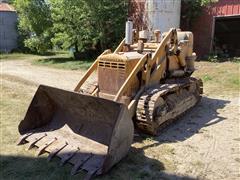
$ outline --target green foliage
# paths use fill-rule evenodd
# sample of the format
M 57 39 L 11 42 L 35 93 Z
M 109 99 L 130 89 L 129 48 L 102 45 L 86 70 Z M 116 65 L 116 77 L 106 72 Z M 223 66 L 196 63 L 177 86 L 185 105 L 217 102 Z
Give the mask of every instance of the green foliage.
M 127 1 L 125 0 L 113 0 L 115 1 L 107 0 L 96 1 L 94 0 L 86 0 L 90 13 L 91 18 L 92 16 L 93 24 L 93 29 L 95 30 L 96 38 L 96 39 L 100 44 L 101 51 L 107 48 L 112 48 L 112 45 L 117 45 L 123 36 L 127 14 Z
M 36 52 L 42 54 L 46 52 L 48 51 L 46 50 L 48 50 L 50 46 L 49 47 L 47 43 L 44 43 L 45 41 L 43 37 L 41 36 L 39 37 L 32 37 L 28 39 L 26 39 L 24 43 L 25 43 L 26 46 L 34 52 Z
M 15 0 L 15 6 L 18 12 L 20 21 L 19 22 L 20 41 L 33 52 L 42 53 L 53 46 L 65 49 L 74 48 L 76 53 L 89 52 L 99 52 L 117 45 L 123 37 L 124 28 L 124 24 L 127 14 L 127 0 L 103 0 L 99 1 L 91 0 Z
M 185 8 L 183 8 L 181 17 L 183 22 L 186 27 L 186 29 L 191 29 L 191 27 L 194 21 L 201 13 L 204 6 L 206 6 L 211 3 L 217 2 L 219 0 L 182 0 L 183 6 Z
M 234 57 L 232 61 L 236 63 L 240 63 L 240 57 Z
M 70 47 L 75 46 L 77 52 L 79 48 L 83 49 L 83 45 L 91 44 L 91 39 L 95 38 L 94 37 L 92 33 L 90 32 L 92 32 L 90 24 L 91 22 L 89 17 L 89 13 L 87 10 L 86 3 L 83 2 L 85 1 L 80 0 L 74 1 L 76 0 L 50 0 L 51 3 L 52 17 L 54 21 L 54 27 L 55 35 L 52 41 L 56 46 L 60 46 L 65 49 Z
M 19 22 L 18 26 L 20 35 L 20 43 L 22 42 L 23 44 L 33 52 L 39 53 L 41 54 L 46 52 L 46 50 L 52 47 L 51 41 L 50 40 L 52 36 L 52 31 L 51 31 L 53 23 L 51 17 L 50 5 L 44 0 L 15 0 L 14 3 L 16 9 L 18 13 L 19 18 Z
M 52 13 L 52 18 L 54 22 L 54 29 L 55 35 L 52 41 L 54 45 L 59 46 L 65 49 L 67 48 L 74 47 L 76 52 L 80 52 L 87 51 L 91 49 L 102 51 L 106 48 L 112 47 L 114 45 L 119 42 L 123 35 L 124 29 L 124 24 L 126 16 L 127 5 L 126 0 L 117 0 L 113 1 L 109 0 L 103 0 L 99 1 L 91 0 L 50 0 Z
M 10 4 L 13 4 L 14 2 L 14 0 L 6 0 L 4 1 Z M 0 1 L 0 2 L 4 2 L 2 1 Z

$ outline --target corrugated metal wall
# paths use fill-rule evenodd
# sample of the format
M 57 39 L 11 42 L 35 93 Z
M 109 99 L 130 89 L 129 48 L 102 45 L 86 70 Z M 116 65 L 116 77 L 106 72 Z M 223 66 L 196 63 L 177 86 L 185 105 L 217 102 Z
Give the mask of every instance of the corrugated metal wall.
M 169 30 L 169 28 L 176 27 L 174 28 L 179 28 L 180 22 L 181 0 L 131 0 L 130 3 L 130 16 L 133 19 L 135 28 L 139 29 L 139 30 L 143 29 L 147 29 L 151 31 L 154 30 L 158 29 L 164 32 Z
M 180 24 L 181 3 L 181 0 L 146 0 L 145 10 L 146 12 L 146 18 L 148 25 L 148 29 L 151 30 L 149 31 L 158 29 L 161 30 L 163 32 L 169 31 L 170 28 L 179 28 Z
M 2 11 L 0 11 L 0 51 L 5 52 L 9 52 L 15 48 L 17 48 L 17 40 L 18 34 L 16 29 L 17 27 L 17 16 L 16 12 Z
M 200 56 L 209 55 L 211 48 L 211 44 L 213 40 L 214 22 L 214 17 L 221 16 L 227 16 L 240 15 L 240 0 L 220 0 L 216 3 L 212 3 L 209 7 L 204 8 L 202 15 L 194 22 L 193 28 L 194 38 L 195 36 L 194 45 L 195 49 L 199 57 Z

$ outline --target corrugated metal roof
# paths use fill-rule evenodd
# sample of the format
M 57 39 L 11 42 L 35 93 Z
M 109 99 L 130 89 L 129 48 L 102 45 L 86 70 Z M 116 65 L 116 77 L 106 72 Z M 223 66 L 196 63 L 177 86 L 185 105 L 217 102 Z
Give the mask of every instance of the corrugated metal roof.
M 0 3 L 0 11 L 6 11 L 15 12 L 15 10 L 13 6 L 12 6 L 7 3 Z

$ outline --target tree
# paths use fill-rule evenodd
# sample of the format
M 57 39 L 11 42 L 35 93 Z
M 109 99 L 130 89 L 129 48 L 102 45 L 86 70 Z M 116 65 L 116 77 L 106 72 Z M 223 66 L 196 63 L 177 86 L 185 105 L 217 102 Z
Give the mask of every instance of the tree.
M 127 16 L 127 0 L 103 0 L 99 1 L 93 0 L 15 0 L 15 6 L 18 12 L 20 21 L 19 22 L 19 30 L 24 40 L 24 45 L 35 52 L 42 53 L 53 46 L 59 47 L 65 49 L 74 48 L 76 57 L 80 54 L 87 54 L 87 56 L 94 54 L 90 52 L 98 53 L 104 49 L 114 47 L 120 42 L 123 37 L 125 20 Z
M 86 0 L 87 3 L 91 14 L 92 19 L 94 23 L 93 25 L 97 36 L 96 37 L 100 45 L 100 49 L 103 50 L 107 48 L 110 48 L 115 45 L 119 43 L 120 38 L 122 38 L 125 26 L 125 22 L 127 17 L 128 4 L 126 0 L 103 0 L 99 1 L 91 0 Z
M 54 23 L 54 27 L 55 35 L 52 41 L 55 45 L 60 46 L 63 48 L 67 48 L 74 47 L 76 57 L 84 52 L 88 55 L 90 55 L 92 51 L 98 52 L 111 47 L 115 45 L 122 38 L 124 30 L 124 24 L 126 17 L 126 9 L 127 3 L 123 0 L 103 0 L 99 1 L 91 0 L 50 0 L 51 4 L 52 16 Z
M 24 45 L 30 49 L 31 51 L 39 53 L 44 53 L 53 46 L 50 40 L 51 39 L 53 35 L 52 31 L 53 23 L 51 17 L 50 5 L 49 5 L 47 1 L 43 0 L 15 0 L 14 3 L 16 9 L 18 13 L 19 19 L 18 29 L 19 29 L 20 36 L 23 40 Z
M 55 35 L 52 41 L 54 45 L 59 46 L 65 49 L 72 47 L 74 47 L 76 52 L 84 51 L 85 50 L 91 46 L 94 39 L 93 28 L 91 24 L 91 20 L 89 12 L 85 2 L 81 0 L 50 0 L 51 4 L 52 16 L 54 23 L 54 29 Z

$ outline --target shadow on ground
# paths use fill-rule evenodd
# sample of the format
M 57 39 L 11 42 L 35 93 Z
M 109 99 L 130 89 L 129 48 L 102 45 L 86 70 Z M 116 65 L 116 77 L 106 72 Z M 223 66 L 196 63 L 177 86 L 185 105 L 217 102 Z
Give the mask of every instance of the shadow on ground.
M 65 63 L 71 61 L 77 61 L 75 60 L 71 57 L 50 57 L 52 58 L 41 59 L 37 61 L 44 63 L 47 63 L 51 62 L 52 64 Z
M 159 136 L 152 138 L 157 141 L 159 142 L 151 146 L 161 145 L 160 144 L 169 142 L 171 143 L 176 142 L 183 141 L 189 138 L 195 134 L 198 133 L 204 133 L 200 131 L 202 128 L 216 124 L 226 119 L 225 117 L 221 117 L 218 112 L 219 109 L 223 109 L 226 105 L 230 103 L 230 101 L 218 99 L 215 99 L 207 97 L 202 97 L 201 101 L 193 108 L 186 112 L 185 114 L 181 116 L 171 124 L 164 129 L 160 132 Z M 147 136 L 140 133 L 135 139 L 136 142 L 140 142 L 147 138 L 151 136 Z M 148 147 L 144 147 L 144 149 L 146 148 Z
M 87 173 L 83 171 L 74 176 L 70 175 L 72 165 L 68 164 L 64 165 L 64 167 L 60 167 L 60 159 L 56 157 L 50 162 L 47 162 L 47 157 L 40 157 L 36 158 L 19 156 L 0 156 L 0 163 L 1 167 L 0 178 L 6 180 L 14 179 L 18 180 L 23 179 L 55 179 L 59 180 L 64 179 L 83 179 L 86 177 Z M 164 172 L 164 167 L 163 163 L 153 159 L 147 158 L 144 154 L 133 148 L 132 148 L 129 154 L 119 163 L 113 168 L 105 175 L 98 176 L 92 179 L 106 180 L 117 179 L 121 180 L 124 179 L 128 180 L 133 179 L 173 179 L 196 180 L 190 177 L 184 176 L 180 176 Z
M 194 178 L 185 176 L 181 176 L 166 173 L 164 164 L 158 160 L 145 156 L 144 150 L 152 146 L 157 146 L 161 144 L 171 142 L 184 141 L 200 131 L 203 127 L 210 126 L 225 120 L 225 118 L 218 115 L 218 110 L 224 108 L 231 101 L 203 97 L 201 102 L 196 107 L 189 111 L 176 122 L 164 130 L 159 136 L 154 138 L 157 142 L 156 144 L 147 145 L 142 148 L 138 148 L 132 147 L 127 157 L 123 159 L 113 168 L 110 171 L 107 175 L 97 177 L 96 179 L 168 179 L 183 179 L 194 180 Z M 1 179 L 83 179 L 86 174 L 83 172 L 74 176 L 70 176 L 72 165 L 67 164 L 63 167 L 59 167 L 60 161 L 58 158 L 54 158 L 52 162 L 47 163 L 47 156 L 45 155 L 38 158 L 25 157 L 21 156 L 0 156 L 0 160 L 1 170 L 0 175 Z M 140 142 L 151 136 L 144 136 L 142 134 L 134 140 Z
M 77 60 L 71 57 L 51 57 L 47 58 L 39 59 L 38 60 L 33 62 L 34 65 L 40 65 L 51 66 L 56 68 L 69 69 L 75 70 L 80 69 L 88 69 L 91 65 L 92 64 L 94 59 L 85 59 Z
M 39 62 L 44 63 L 59 64 L 69 62 L 67 63 L 72 62 L 79 62 L 79 60 L 77 60 L 71 57 L 52 57 L 50 58 L 46 58 L 38 60 Z M 84 59 L 80 61 L 83 62 L 89 62 L 89 63 L 93 62 L 93 59 Z

